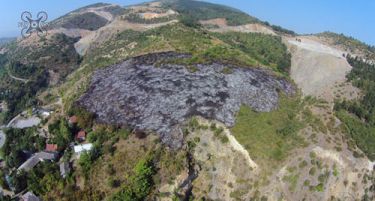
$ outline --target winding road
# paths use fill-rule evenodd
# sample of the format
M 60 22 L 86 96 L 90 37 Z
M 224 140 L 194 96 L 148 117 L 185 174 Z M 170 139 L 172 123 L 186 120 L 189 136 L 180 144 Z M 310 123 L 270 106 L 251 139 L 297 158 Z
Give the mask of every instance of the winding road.
M 11 74 L 10 74 L 9 70 L 8 73 L 9 77 L 13 78 L 12 79 L 26 83 L 30 80 L 27 79 L 19 78 L 14 76 Z

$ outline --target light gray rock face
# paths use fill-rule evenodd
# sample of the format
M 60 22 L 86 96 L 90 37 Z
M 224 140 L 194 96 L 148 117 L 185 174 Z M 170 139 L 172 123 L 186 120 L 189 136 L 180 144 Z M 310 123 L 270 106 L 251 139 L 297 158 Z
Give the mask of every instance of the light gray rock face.
M 167 64 L 156 67 L 155 62 L 166 59 L 186 57 L 187 55 L 172 53 L 159 53 L 133 58 L 116 65 L 95 72 L 89 89 L 78 101 L 79 105 L 96 114 L 98 120 L 109 124 L 126 125 L 136 129 L 154 131 L 161 135 L 162 141 L 172 147 L 177 147 L 181 146 L 183 136 L 178 125 L 192 116 L 199 115 L 209 119 L 215 119 L 229 126 L 233 126 L 235 122 L 235 115 L 242 105 L 246 105 L 259 112 L 269 112 L 277 107 L 279 96 L 278 92 L 282 91 L 288 95 L 294 94 L 294 87 L 284 79 L 277 78 L 260 69 L 241 68 L 231 66 L 232 71 L 229 75 L 222 73 L 223 69 L 229 66 L 223 64 L 197 65 L 198 71 L 192 72 L 180 65 Z

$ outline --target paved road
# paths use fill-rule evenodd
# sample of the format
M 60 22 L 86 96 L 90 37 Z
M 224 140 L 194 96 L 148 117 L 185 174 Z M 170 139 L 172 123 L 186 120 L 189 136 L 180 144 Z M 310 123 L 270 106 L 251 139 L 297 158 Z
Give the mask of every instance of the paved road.
M 40 118 L 36 116 L 32 116 L 28 118 L 24 118 L 20 116 L 16 116 L 18 117 L 16 118 L 9 123 L 7 127 L 18 128 L 25 128 L 32 127 L 38 125 L 41 121 L 41 119 Z
M 16 80 L 19 81 L 26 83 L 29 81 L 29 80 L 21 78 L 16 77 L 10 74 L 10 72 L 8 72 L 8 74 L 11 78 Z

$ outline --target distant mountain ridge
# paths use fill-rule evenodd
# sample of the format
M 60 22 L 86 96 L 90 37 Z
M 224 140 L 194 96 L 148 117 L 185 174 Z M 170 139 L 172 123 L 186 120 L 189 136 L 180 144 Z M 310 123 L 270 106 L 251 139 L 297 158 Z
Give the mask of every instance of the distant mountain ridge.
M 3 45 L 8 43 L 14 40 L 16 40 L 16 37 L 3 37 L 5 38 L 0 38 L 0 45 Z

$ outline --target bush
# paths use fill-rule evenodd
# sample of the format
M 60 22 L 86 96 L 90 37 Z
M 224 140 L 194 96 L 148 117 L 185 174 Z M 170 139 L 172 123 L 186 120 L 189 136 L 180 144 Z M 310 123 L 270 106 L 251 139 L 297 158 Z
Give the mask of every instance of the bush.
M 118 131 L 118 135 L 123 139 L 126 140 L 130 134 L 130 130 L 128 129 L 121 129 Z
M 111 188 L 115 188 L 119 186 L 119 181 L 114 179 L 115 178 L 110 177 L 108 180 L 108 184 Z
M 81 154 L 78 162 L 81 167 L 83 172 L 87 175 L 89 172 L 92 166 L 95 161 L 100 155 L 100 153 L 98 149 L 96 148 L 94 148 L 90 151 L 86 151 Z
M 72 131 L 69 126 L 67 122 L 64 118 L 61 118 L 56 121 L 48 126 L 48 130 L 52 137 L 51 143 L 57 144 L 60 149 L 65 149 L 68 145 L 68 144 L 74 140 L 74 136 L 72 133 Z
M 129 184 L 125 186 L 118 192 L 112 196 L 109 200 L 112 201 L 140 201 L 145 199 L 149 193 L 153 185 L 153 182 L 152 177 L 155 173 L 154 166 L 152 160 L 153 157 L 147 156 L 146 158 L 142 159 L 138 162 L 133 170 L 134 174 L 129 178 Z

